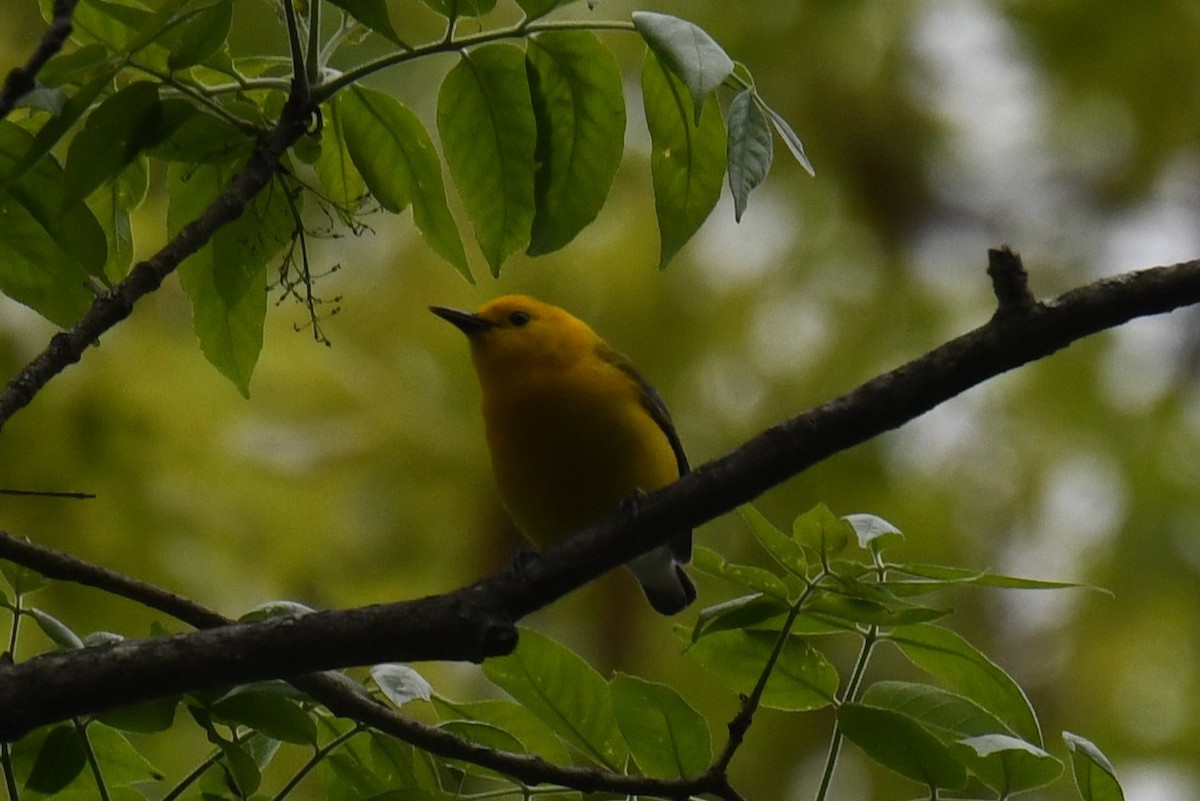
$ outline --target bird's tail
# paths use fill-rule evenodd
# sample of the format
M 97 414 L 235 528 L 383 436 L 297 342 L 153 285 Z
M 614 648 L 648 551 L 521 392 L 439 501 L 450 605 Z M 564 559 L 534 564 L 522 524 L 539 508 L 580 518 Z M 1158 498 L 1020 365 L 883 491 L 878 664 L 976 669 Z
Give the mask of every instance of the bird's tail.
M 682 611 L 695 600 L 697 593 L 694 583 L 684 570 L 681 562 L 669 545 L 650 552 L 632 561 L 627 565 L 637 578 L 651 606 L 659 613 L 665 615 L 674 615 Z

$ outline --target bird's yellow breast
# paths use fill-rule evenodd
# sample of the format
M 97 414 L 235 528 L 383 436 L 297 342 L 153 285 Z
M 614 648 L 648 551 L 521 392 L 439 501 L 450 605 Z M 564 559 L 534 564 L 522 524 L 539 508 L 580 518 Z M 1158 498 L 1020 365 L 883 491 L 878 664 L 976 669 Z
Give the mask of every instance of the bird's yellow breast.
M 653 491 L 678 479 L 677 461 L 668 438 L 645 408 L 639 385 L 622 370 L 596 357 L 542 369 L 524 369 L 484 384 L 482 403 L 489 449 L 503 502 L 517 526 L 535 543 L 542 546 L 616 512 L 621 501 L 639 490 Z

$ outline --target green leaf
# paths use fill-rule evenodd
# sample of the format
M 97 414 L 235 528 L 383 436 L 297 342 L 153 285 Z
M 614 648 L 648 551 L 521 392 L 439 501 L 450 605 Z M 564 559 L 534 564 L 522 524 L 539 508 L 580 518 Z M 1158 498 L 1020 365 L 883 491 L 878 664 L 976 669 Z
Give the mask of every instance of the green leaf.
M 610 50 L 590 31 L 551 31 L 531 38 L 526 53 L 529 83 L 537 129 L 535 188 L 535 211 L 528 250 L 529 255 L 547 254 L 564 246 L 596 218 L 608 194 L 621 159 L 626 122 L 620 69 Z
M 336 752 L 325 756 L 321 761 L 322 771 L 329 771 L 330 777 L 326 782 L 327 786 L 337 788 L 337 792 L 329 795 L 339 799 L 369 799 L 375 801 L 386 796 L 386 787 L 378 776 L 365 769 L 363 763 L 355 757 L 350 749 L 344 747 Z M 260 801 L 257 796 L 252 801 Z
M 345 133 L 343 117 L 344 97 L 355 91 L 352 89 L 336 96 L 333 102 L 326 105 L 324 112 L 325 121 L 320 140 L 320 151 L 315 164 L 315 169 L 326 196 L 333 205 L 342 224 L 349 224 L 361 206 L 366 194 L 366 184 L 361 174 L 355 166 L 349 152 Z M 442 195 L 444 201 L 444 189 Z
M 49 61 L 37 75 L 38 83 L 48 87 L 61 87 L 68 84 L 80 84 L 85 83 L 96 77 L 96 71 L 106 64 L 110 54 L 107 48 L 99 44 L 91 44 L 69 52 L 61 52 Z
M 690 635 L 690 642 L 694 642 L 704 636 L 721 631 L 733 629 L 750 628 L 772 621 L 777 621 L 776 629 L 780 628 L 790 608 L 785 601 L 760 593 L 756 593 L 728 600 L 701 610 Z
M 563 742 L 547 724 L 525 707 L 508 700 L 489 700 L 463 703 L 453 702 L 434 695 L 431 699 L 441 721 L 466 720 L 487 723 L 508 732 L 521 742 L 523 752 L 534 753 L 554 763 L 564 765 L 570 763 L 570 754 Z
M 735 220 L 739 222 L 746 207 L 749 195 L 765 179 L 773 159 L 773 140 L 767 117 L 753 100 L 753 90 L 747 89 L 736 95 L 729 107 L 727 120 L 728 134 L 728 180 L 735 206 Z
M 0 171 L 0 189 L 6 188 L 26 175 L 29 170 L 40 163 L 69 131 L 73 129 L 76 123 L 90 108 L 92 104 L 111 83 L 116 71 L 111 67 L 91 80 L 67 100 L 60 114 L 49 119 L 26 146 L 17 154 L 10 151 L 11 145 L 6 146 L 5 160 L 14 162 L 11 166 L 6 162 L 4 171 Z
M 249 385 L 262 345 L 262 332 L 266 311 L 266 265 L 257 265 L 253 271 L 243 269 L 240 274 L 256 286 L 252 291 L 247 291 L 233 304 L 228 303 L 213 280 L 212 262 L 194 261 L 180 268 L 180 280 L 192 303 L 193 326 L 207 360 L 230 380 L 244 397 L 250 397 Z
M 965 786 L 967 778 L 965 769 L 951 754 L 948 747 L 913 720 L 896 712 L 848 703 L 838 708 L 838 722 L 845 737 L 856 744 L 872 759 L 900 774 L 930 787 L 956 789 Z
M 871 625 L 885 628 L 933 621 L 950 615 L 950 611 L 908 604 L 894 599 L 886 603 L 878 601 L 827 593 L 822 593 L 805 606 L 805 614 L 840 622 L 850 628 L 854 628 L 856 624 Z
M 245 725 L 272 739 L 302 745 L 315 745 L 317 736 L 316 723 L 312 717 L 293 701 L 276 693 L 250 691 L 240 692 L 236 691 L 208 707 L 214 718 L 229 723 Z
M 455 720 L 442 724 L 439 728 L 461 738 L 484 746 L 490 749 L 524 754 L 524 746 L 515 736 L 501 728 L 491 724 L 477 721 Z M 463 760 L 453 760 L 453 764 L 470 773 L 489 775 L 499 775 L 492 771 Z
M 157 84 L 142 81 L 132 84 L 109 97 L 89 115 L 83 127 L 71 142 L 65 166 L 66 195 L 70 198 L 84 198 L 125 169 L 144 150 L 166 137 L 168 131 L 163 130 L 163 107 L 159 100 Z
M 440 729 L 463 739 L 493 750 L 515 753 L 526 753 L 525 747 L 517 737 L 503 728 L 492 724 L 478 721 L 454 720 L 440 725 Z M 490 777 L 504 780 L 508 779 L 504 774 L 476 764 L 469 760 L 449 759 L 448 764 L 470 775 Z
M 864 705 L 895 711 L 915 720 L 946 742 L 988 734 L 1011 734 L 1011 730 L 996 717 L 968 698 L 925 684 L 894 681 L 880 681 L 870 686 L 860 699 Z
M 196 10 L 181 10 L 190 0 L 163 0 L 154 12 L 135 0 L 120 0 L 114 3 L 107 0 L 82 0 L 76 7 L 72 19 L 74 27 L 72 38 L 81 44 L 102 43 L 111 51 L 123 56 L 136 55 L 138 65 L 161 72 L 167 71 L 169 53 L 164 43 L 170 40 L 172 30 L 189 19 Z
M 716 551 L 698 545 L 693 552 L 693 565 L 696 570 L 706 574 L 725 579 L 740 586 L 786 601 L 790 595 L 788 586 L 772 572 L 763 568 L 727 563 Z
M 370 669 L 371 678 L 388 699 L 398 708 L 413 700 L 429 700 L 432 692 L 431 685 L 414 669 L 403 664 L 377 664 Z
M 535 211 L 534 190 L 536 127 L 523 52 L 512 45 L 494 44 L 467 52 L 447 75 L 439 91 L 437 121 L 446 160 L 475 231 L 475 235 L 494 276 L 498 276 L 505 259 L 528 242 Z
M 233 0 L 215 0 L 206 6 L 191 10 L 186 20 L 175 27 L 159 42 L 168 49 L 167 64 L 169 71 L 174 72 L 203 62 L 221 49 L 228 39 L 232 22 Z
M 418 750 L 389 736 L 383 735 L 374 730 L 370 730 L 368 735 L 370 739 L 369 746 L 371 762 L 375 772 L 383 781 L 385 786 L 392 787 L 419 788 L 436 792 L 439 788 L 439 779 L 426 752 Z
M 288 201 L 279 183 L 275 181 L 252 199 L 239 219 L 221 228 L 207 245 L 184 261 L 180 268 L 180 280 L 192 303 L 194 328 L 206 358 L 244 394 L 249 397 L 249 383 L 261 349 L 266 308 L 266 263 L 288 242 L 295 228 Z M 172 164 L 168 172 L 168 228 L 172 235 L 188 222 L 200 216 L 212 201 L 225 190 L 241 164 L 216 163 L 195 165 Z
M 880 517 L 869 514 L 851 514 L 841 518 L 851 525 L 858 538 L 859 546 L 866 550 L 878 551 L 880 539 L 886 537 L 903 537 L 902 532 L 892 524 Z
M 627 751 L 613 717 L 611 698 L 608 683 L 580 657 L 554 641 L 531 630 L 521 628 L 518 648 L 508 656 L 487 660 L 482 667 L 487 678 L 531 711 L 590 759 L 611 769 L 619 769 L 626 757 Z
M 767 520 L 754 506 L 746 504 L 738 508 L 740 516 L 759 542 L 781 566 L 797 577 L 804 578 L 807 572 L 807 561 L 801 547 L 790 537 Z
M 15 179 L 28 153 L 37 146 L 33 137 L 13 123 L 0 121 L 0 194 L 0 290 L 64 328 L 72 324 L 91 306 L 93 297 L 87 288 L 88 276 L 100 273 L 106 260 L 107 250 L 104 231 L 89 208 L 82 201 L 65 198 L 63 172 L 53 158 L 41 159 Z
M 1063 731 L 1063 738 L 1070 754 L 1073 777 L 1080 796 L 1083 801 L 1124 801 L 1124 795 L 1112 764 L 1099 748 L 1086 738 L 1068 731 Z
M 69 627 L 48 613 L 36 608 L 31 608 L 27 611 L 34 619 L 40 630 L 56 644 L 63 648 L 72 649 L 85 647 L 82 639 Z
M 672 688 L 619 672 L 610 683 L 614 715 L 635 760 L 647 775 L 663 778 L 670 778 L 700 775 L 712 761 L 711 737 L 706 719 L 690 705 Z
M 233 162 L 247 158 L 254 143 L 250 138 L 225 120 L 198 110 L 187 101 L 167 100 L 163 102 L 164 118 L 178 120 L 168 125 L 170 132 L 159 144 L 148 151 L 150 155 L 169 161 L 193 164 L 211 162 Z
M 469 283 L 473 281 L 457 226 L 448 208 L 439 159 L 432 141 L 418 117 L 393 97 L 380 91 L 357 86 L 335 97 L 334 105 L 343 127 L 347 152 L 372 193 L 387 211 L 398 213 L 412 203 L 414 222 L 431 248 L 458 270 Z
M 643 102 L 652 145 L 651 167 L 661 244 L 659 267 L 664 268 L 706 219 L 719 198 L 726 165 L 726 138 L 715 96 L 707 101 L 697 125 L 692 125 L 683 96 L 683 87 L 677 78 L 669 74 L 654 54 L 649 52 L 642 69 Z
M 559 6 L 573 1 L 571 0 L 516 0 L 517 4 L 521 8 L 525 15 L 527 20 L 531 21 L 545 15 Z
M 48 586 L 50 581 L 39 573 L 25 566 L 0 559 L 0 573 L 18 597 L 31 594 Z
M 78 731 L 72 726 L 64 724 L 51 729 L 39 748 L 30 773 L 25 785 L 27 789 L 49 795 L 53 795 L 67 786 L 81 773 L 85 765 L 86 757 L 84 745 Z
M 823 655 L 800 637 L 789 636 L 767 684 L 761 701 L 764 706 L 782 710 L 803 711 L 821 708 L 833 702 L 839 683 L 838 673 Z M 752 691 L 765 667 L 778 639 L 779 632 L 735 629 L 706 636 L 694 643 L 688 651 L 710 672 L 736 693 L 747 694 Z
M 815 176 L 815 171 L 805 152 L 801 141 L 788 122 L 780 114 L 756 97 L 762 109 L 766 112 L 777 132 L 783 140 L 791 153 L 796 160 L 810 175 Z
M 1090 585 L 1081 583 L 1023 578 L 942 565 L 914 564 L 889 565 L 890 571 L 916 577 L 922 581 L 910 582 L 893 581 L 888 584 L 914 593 L 919 590 L 931 591 L 954 585 L 972 585 L 1006 589 L 1043 590 L 1078 589 L 1091 589 L 1111 595 L 1109 591 Z
M 661 63 L 683 82 L 692 98 L 695 112 L 695 124 L 699 126 L 703 107 L 710 95 L 733 72 L 734 63 L 721 47 L 702 29 L 690 21 L 659 13 L 641 11 L 632 13 L 633 25 Z
M 109 726 L 119 730 L 143 734 L 156 733 L 170 729 L 174 721 L 176 709 L 181 697 L 176 695 L 153 699 L 133 705 L 105 712 L 98 716 L 98 720 Z
M 108 257 L 102 271 L 103 279 L 111 285 L 126 277 L 133 263 L 134 251 L 133 232 L 130 219 L 130 211 L 139 207 L 146 195 L 149 186 L 148 163 L 146 157 L 138 157 L 116 179 L 88 196 L 85 202 L 102 226 L 107 242 Z
M 401 44 L 401 40 L 392 24 L 387 8 L 387 0 L 331 0 L 333 4 L 344 10 L 360 23 L 383 36 L 396 44 Z
M 228 779 L 240 794 L 240 797 L 248 797 L 254 794 L 261 785 L 262 777 L 261 770 L 255 759 L 246 748 L 239 744 L 222 739 L 215 743 L 221 751 L 223 758 L 222 765 L 226 772 Z
M 969 738 L 950 744 L 951 752 L 989 787 L 993 789 L 1003 798 L 1049 784 L 1061 775 L 1063 767 L 1061 762 L 1040 748 L 1017 738 L 1004 734 L 987 734 Z
M 421 0 L 424 4 L 443 16 L 449 16 L 452 8 L 459 17 L 478 17 L 488 13 L 493 10 L 496 4 L 496 0 Z
M 848 544 L 853 533 L 853 529 L 849 523 L 836 517 L 824 504 L 819 504 L 796 518 L 793 523 L 793 538 L 802 545 L 816 553 L 821 555 L 823 560 L 844 550 Z
M 118 731 L 108 726 L 92 723 L 87 728 L 86 732 L 90 746 L 101 768 L 105 783 L 110 787 L 125 787 L 150 781 L 160 781 L 165 777 Z
M 916 667 L 940 679 L 1000 719 L 1024 740 L 1040 746 L 1042 742 L 1040 728 L 1033 710 L 1023 691 L 1009 675 L 956 633 L 943 628 L 927 624 L 898 627 L 888 637 Z

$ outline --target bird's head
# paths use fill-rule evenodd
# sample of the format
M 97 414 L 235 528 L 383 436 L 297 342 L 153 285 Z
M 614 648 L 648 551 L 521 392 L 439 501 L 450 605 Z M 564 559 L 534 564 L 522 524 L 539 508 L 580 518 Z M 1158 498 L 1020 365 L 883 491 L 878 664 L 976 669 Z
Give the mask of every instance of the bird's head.
M 494 375 L 510 375 L 525 370 L 563 366 L 594 352 L 600 340 L 587 325 L 562 309 L 527 296 L 511 295 L 496 299 L 471 312 L 436 306 L 430 307 L 431 311 L 454 325 L 466 334 L 470 342 L 473 360 L 482 380 Z

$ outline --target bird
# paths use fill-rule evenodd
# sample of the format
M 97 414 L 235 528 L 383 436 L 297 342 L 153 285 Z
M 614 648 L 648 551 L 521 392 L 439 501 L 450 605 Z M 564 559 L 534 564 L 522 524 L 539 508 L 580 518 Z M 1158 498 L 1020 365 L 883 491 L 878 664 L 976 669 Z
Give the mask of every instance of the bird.
M 614 350 L 584 322 L 558 307 L 524 295 L 508 295 L 490 301 L 473 312 L 433 305 L 430 310 L 466 334 L 479 383 L 487 444 L 503 505 L 517 528 L 541 549 L 581 528 L 604 519 L 642 495 L 670 484 L 689 471 L 688 461 L 664 401 L 628 358 Z M 653 609 L 664 615 L 678 614 L 696 598 L 696 586 L 682 567 L 691 561 L 692 530 L 681 530 L 665 544 L 627 563 Z

